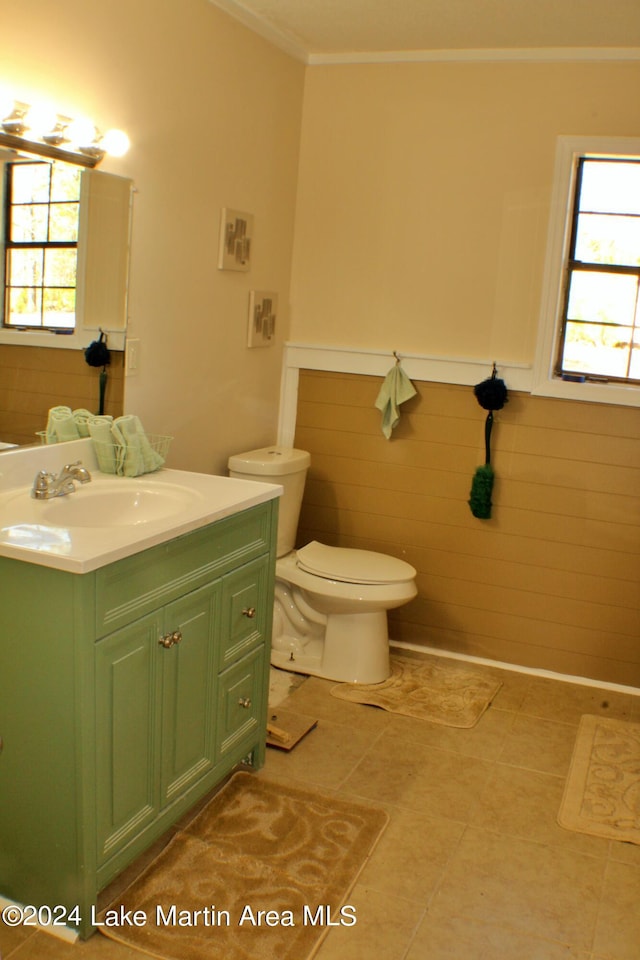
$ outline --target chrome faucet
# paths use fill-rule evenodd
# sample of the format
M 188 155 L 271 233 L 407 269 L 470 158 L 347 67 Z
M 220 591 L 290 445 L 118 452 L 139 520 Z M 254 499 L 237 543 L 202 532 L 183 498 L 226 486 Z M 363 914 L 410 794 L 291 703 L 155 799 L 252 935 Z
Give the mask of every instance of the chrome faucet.
M 34 480 L 31 495 L 34 499 L 44 500 L 67 495 L 75 490 L 74 482 L 76 481 L 82 484 L 89 482 L 91 478 L 89 471 L 82 465 L 81 460 L 63 467 L 58 476 L 44 470 L 39 471 Z

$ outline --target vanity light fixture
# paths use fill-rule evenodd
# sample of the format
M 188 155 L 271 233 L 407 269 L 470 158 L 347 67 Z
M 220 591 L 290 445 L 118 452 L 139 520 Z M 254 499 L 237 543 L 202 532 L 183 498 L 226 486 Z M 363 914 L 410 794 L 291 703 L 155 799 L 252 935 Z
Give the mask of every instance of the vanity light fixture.
M 77 164 L 93 168 L 98 165 L 105 155 L 122 156 L 128 151 L 129 139 L 123 131 L 111 130 L 102 135 L 90 121 L 76 120 L 48 109 L 36 107 L 10 97 L 5 99 L 0 94 L 0 146 Z

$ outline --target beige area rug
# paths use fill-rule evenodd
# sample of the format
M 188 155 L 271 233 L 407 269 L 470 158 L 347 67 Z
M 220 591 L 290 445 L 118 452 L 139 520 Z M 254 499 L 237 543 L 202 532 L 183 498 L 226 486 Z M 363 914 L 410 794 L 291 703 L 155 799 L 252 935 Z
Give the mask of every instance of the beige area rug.
M 368 685 L 343 683 L 332 688 L 330 692 L 334 696 L 348 701 L 376 706 L 388 711 L 440 724 L 461 728 L 470 728 L 474 726 L 488 707 L 502 685 L 501 681 L 459 665 L 454 661 L 437 658 L 422 660 L 399 657 L 391 657 L 392 674 L 389 679 L 379 684 Z
M 581 719 L 563 799 L 558 817 L 560 825 L 571 830 L 611 839 L 640 844 L 640 724 L 592 715 L 585 715 Z
M 312 955 L 330 928 L 326 921 L 352 926 L 354 913 L 345 900 L 389 819 L 385 811 L 268 781 L 250 773 L 239 772 L 227 784 L 189 825 L 175 835 L 161 853 L 101 916 L 103 921 L 119 919 L 122 910 L 139 912 L 140 925 L 99 926 L 102 933 L 154 957 L 172 960 L 304 960 Z

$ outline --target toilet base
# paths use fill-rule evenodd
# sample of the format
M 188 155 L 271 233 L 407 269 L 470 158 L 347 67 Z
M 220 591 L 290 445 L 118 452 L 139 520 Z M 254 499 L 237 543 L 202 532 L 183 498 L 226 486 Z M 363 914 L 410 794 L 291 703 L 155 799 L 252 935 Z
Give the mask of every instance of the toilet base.
M 386 610 L 369 613 L 345 614 L 332 614 L 328 616 L 323 637 L 312 637 L 301 644 L 299 639 L 284 634 L 274 640 L 274 646 L 271 653 L 271 664 L 284 670 L 342 682 L 369 684 L 381 683 L 390 677 L 388 629 Z

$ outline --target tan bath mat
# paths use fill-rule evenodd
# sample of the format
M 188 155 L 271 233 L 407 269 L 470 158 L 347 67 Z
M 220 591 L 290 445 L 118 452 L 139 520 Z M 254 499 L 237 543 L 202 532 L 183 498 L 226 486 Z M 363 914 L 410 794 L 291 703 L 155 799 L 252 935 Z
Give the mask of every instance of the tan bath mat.
M 558 818 L 560 825 L 568 829 L 597 836 L 640 844 L 640 724 L 594 715 L 584 715 L 581 719 L 563 799 Z
M 462 728 L 472 728 L 490 704 L 502 685 L 501 681 L 460 665 L 455 661 L 442 658 L 415 659 L 400 657 L 391 657 L 392 672 L 390 678 L 381 683 L 368 685 L 343 683 L 333 687 L 330 692 L 335 697 L 353 702 L 373 705 L 392 712 L 445 725 Z
M 259 776 L 243 772 L 237 773 L 188 826 L 176 834 L 160 854 L 102 915 L 103 920 L 120 915 L 120 910 L 139 911 L 140 925 L 100 927 L 102 933 L 160 960 L 306 960 L 313 953 L 330 927 L 328 923 L 351 925 L 355 914 L 345 900 L 389 819 L 385 811 L 266 780 Z

